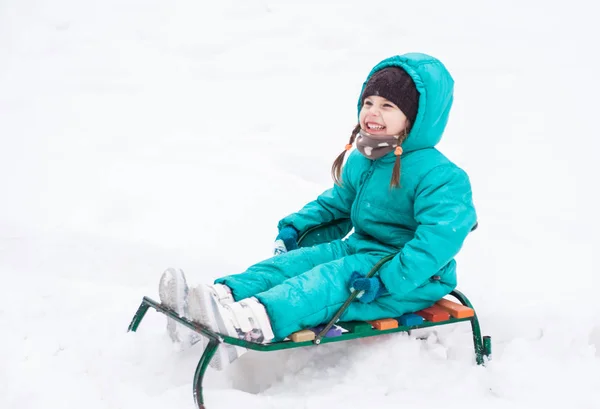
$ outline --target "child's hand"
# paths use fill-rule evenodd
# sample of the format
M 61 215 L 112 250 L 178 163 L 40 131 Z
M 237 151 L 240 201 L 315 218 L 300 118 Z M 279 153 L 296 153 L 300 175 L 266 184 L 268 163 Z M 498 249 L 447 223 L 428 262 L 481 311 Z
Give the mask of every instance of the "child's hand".
M 294 250 L 298 248 L 298 242 L 297 244 L 298 236 L 298 231 L 294 227 L 288 226 L 284 226 L 280 231 L 275 241 L 275 245 L 274 254 L 277 255 L 285 253 L 289 251 Z
M 360 290 L 360 292 L 357 297 L 360 302 L 369 303 L 373 301 L 385 293 L 386 289 L 379 277 L 367 278 L 361 273 L 354 271 L 350 278 L 350 291 Z

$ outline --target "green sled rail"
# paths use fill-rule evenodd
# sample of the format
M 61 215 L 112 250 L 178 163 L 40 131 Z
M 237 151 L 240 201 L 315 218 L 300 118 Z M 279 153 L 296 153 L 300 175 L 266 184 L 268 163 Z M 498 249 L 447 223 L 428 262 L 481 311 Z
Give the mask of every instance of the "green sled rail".
M 392 329 L 355 332 L 347 332 L 335 337 L 324 337 L 334 324 L 346 329 L 352 329 L 351 323 L 338 322 L 340 317 L 357 296 L 360 291 L 354 291 L 314 340 L 301 342 L 286 340 L 264 344 L 250 342 L 215 332 L 204 326 L 180 316 L 172 310 L 149 298 L 144 297 L 127 330 L 135 333 L 149 308 L 152 308 L 190 329 L 208 338 L 209 341 L 199 361 L 195 371 L 193 385 L 193 395 L 197 409 L 205 409 L 202 384 L 206 371 L 220 344 L 224 343 L 234 345 L 256 351 L 265 352 L 304 347 L 382 335 L 399 332 L 409 332 L 413 330 L 468 321 L 471 323 L 472 335 L 476 364 L 483 365 L 491 356 L 491 337 L 482 335 L 476 312 L 472 317 L 464 318 L 452 318 L 439 322 L 433 322 L 425 321 L 420 324 L 412 326 L 400 326 Z M 455 289 L 449 294 L 458 300 L 461 304 L 474 310 L 472 305 L 465 295 Z M 393 258 L 396 254 L 390 254 L 379 261 L 366 276 L 371 278 L 382 265 Z M 334 222 L 316 227 L 319 228 L 331 226 Z M 302 238 L 317 228 L 313 228 L 302 235 Z

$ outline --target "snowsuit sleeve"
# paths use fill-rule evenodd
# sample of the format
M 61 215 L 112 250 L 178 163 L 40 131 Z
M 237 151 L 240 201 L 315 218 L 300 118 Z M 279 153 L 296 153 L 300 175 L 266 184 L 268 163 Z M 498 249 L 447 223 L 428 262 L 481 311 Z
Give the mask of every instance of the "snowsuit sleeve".
M 460 250 L 466 237 L 476 223 L 476 214 L 472 201 L 471 187 L 467 174 L 455 165 L 443 165 L 435 168 L 425 175 L 417 187 L 414 205 L 415 220 L 418 224 L 414 238 L 407 242 L 399 253 L 379 270 L 380 277 L 389 292 L 397 296 L 405 295 L 423 284 L 450 262 Z
M 341 179 L 342 183 L 341 186 L 336 184 L 331 188 L 327 190 L 320 195 L 313 201 L 305 205 L 302 209 L 297 212 L 287 216 L 278 222 L 278 230 L 286 226 L 292 226 L 301 233 L 312 227 L 342 219 L 350 220 L 351 208 L 356 196 L 356 191 L 351 182 L 350 172 L 352 159 L 352 155 L 350 155 L 342 171 Z M 346 233 L 351 229 L 351 223 L 347 222 L 348 227 Z M 340 237 L 331 237 L 331 239 L 336 238 L 342 238 L 345 234 Z

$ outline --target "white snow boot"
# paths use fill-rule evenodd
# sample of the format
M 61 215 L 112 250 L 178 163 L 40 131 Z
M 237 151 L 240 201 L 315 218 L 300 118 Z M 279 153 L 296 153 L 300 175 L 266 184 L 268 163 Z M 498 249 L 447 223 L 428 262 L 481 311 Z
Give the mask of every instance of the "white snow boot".
M 189 305 L 190 313 L 193 320 L 202 324 L 214 331 L 228 336 L 246 340 L 251 342 L 264 343 L 270 342 L 274 337 L 269 318 L 263 305 L 254 297 L 241 300 L 237 302 L 222 304 L 217 297 L 212 287 L 214 286 L 201 285 L 190 290 Z M 245 353 L 247 349 L 231 345 L 221 344 L 213 358 L 210 362 L 210 366 L 216 369 L 221 370 Z
M 214 297 L 216 297 L 217 301 L 223 305 L 231 304 L 231 303 L 235 302 L 230 288 L 225 285 L 221 284 L 214 284 L 212 285 L 208 285 L 212 292 Z
M 162 274 L 159 284 L 159 297 L 162 304 L 175 312 L 180 316 L 190 319 L 188 309 L 188 297 L 189 289 L 182 269 L 168 268 Z M 179 344 L 181 349 L 186 349 L 198 342 L 204 337 L 186 327 L 167 317 L 167 331 L 172 341 Z

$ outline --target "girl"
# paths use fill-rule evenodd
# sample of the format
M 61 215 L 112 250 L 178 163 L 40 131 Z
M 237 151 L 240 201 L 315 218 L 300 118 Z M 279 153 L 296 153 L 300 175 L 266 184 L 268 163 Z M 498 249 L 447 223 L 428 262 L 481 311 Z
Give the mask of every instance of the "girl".
M 162 303 L 217 332 L 260 342 L 279 341 L 294 332 L 328 322 L 354 289 L 363 290 L 363 294 L 342 314 L 341 321 L 378 319 L 397 316 L 429 307 L 456 287 L 456 265 L 454 258 L 476 221 L 468 175 L 433 147 L 441 140 L 453 99 L 453 79 L 442 63 L 429 55 L 413 53 L 386 59 L 374 67 L 363 85 L 358 104 L 359 120 L 344 151 L 337 158 L 331 167 L 335 185 L 303 208 L 279 221 L 276 253 L 281 254 L 252 266 L 243 273 L 220 278 L 212 285 L 201 285 L 188 291 L 183 272 L 169 268 L 160 279 L 160 296 Z M 348 220 L 319 234 L 321 242 L 325 236 L 327 242 L 297 249 L 298 235 L 317 225 Z M 219 370 L 245 352 L 243 348 L 227 345 L 220 348 L 211 364 Z M 171 322 L 168 326 L 172 339 L 190 344 L 196 341 Z M 383 257 L 391 253 L 397 254 L 393 259 L 381 267 L 376 277 L 364 278 L 370 269 Z M 355 142 L 357 149 L 349 155 L 342 169 L 343 159 Z M 344 240 L 352 227 L 355 231 Z

